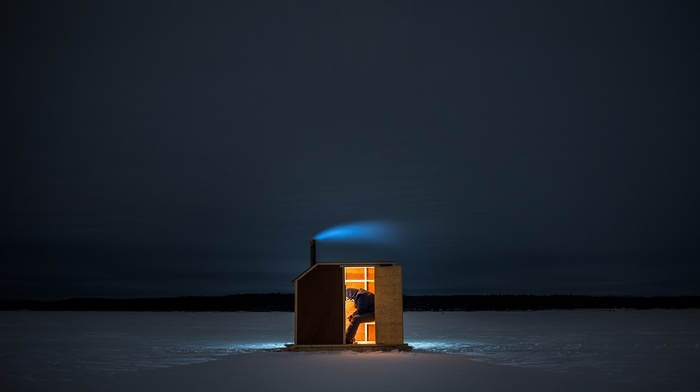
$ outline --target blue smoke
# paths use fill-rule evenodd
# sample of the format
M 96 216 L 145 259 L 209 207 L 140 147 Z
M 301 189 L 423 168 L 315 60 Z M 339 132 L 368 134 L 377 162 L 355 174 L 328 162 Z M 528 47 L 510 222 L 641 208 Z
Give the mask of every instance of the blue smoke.
M 313 238 L 319 241 L 351 243 L 371 243 L 388 245 L 392 245 L 398 241 L 398 232 L 396 226 L 386 221 L 366 221 L 352 223 L 333 227 L 319 233 Z

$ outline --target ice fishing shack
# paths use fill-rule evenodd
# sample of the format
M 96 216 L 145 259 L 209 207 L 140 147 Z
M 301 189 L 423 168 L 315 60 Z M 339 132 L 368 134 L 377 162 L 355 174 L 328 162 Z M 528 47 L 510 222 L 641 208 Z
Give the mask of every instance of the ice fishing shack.
M 394 262 L 373 261 L 353 262 L 316 262 L 315 253 L 315 241 L 311 240 L 311 260 L 309 268 L 292 281 L 295 287 L 294 343 L 286 346 L 288 351 L 337 350 L 409 350 L 412 348 L 404 343 L 403 316 L 402 269 Z M 355 344 L 344 344 L 345 331 L 349 322 L 347 317 L 355 311 L 353 303 L 345 298 L 346 288 L 364 289 L 375 294 L 375 321 L 361 324 L 355 336 Z

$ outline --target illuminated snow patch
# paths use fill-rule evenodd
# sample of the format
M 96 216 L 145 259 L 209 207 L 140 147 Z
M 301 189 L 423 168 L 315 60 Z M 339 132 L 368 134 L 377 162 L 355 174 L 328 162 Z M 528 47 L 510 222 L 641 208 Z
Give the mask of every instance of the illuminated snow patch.
M 478 354 L 478 346 L 463 342 L 431 341 L 411 341 L 406 343 L 413 347 L 413 351 L 422 352 L 446 353 L 453 354 Z

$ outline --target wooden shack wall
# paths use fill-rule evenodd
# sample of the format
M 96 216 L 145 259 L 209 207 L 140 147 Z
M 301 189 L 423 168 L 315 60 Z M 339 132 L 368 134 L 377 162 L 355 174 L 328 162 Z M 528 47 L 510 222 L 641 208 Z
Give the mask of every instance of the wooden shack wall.
M 296 282 L 295 299 L 295 344 L 300 345 L 323 344 L 342 344 L 344 340 L 344 284 L 343 269 L 337 265 L 317 265 Z

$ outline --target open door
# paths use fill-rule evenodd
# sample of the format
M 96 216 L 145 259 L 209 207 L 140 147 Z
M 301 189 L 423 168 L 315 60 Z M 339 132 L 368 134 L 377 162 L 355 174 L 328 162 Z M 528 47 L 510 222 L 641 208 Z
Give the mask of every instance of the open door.
M 375 306 L 376 344 L 404 344 L 403 327 L 403 299 L 401 266 L 382 266 L 375 269 L 374 273 L 375 279 Z

